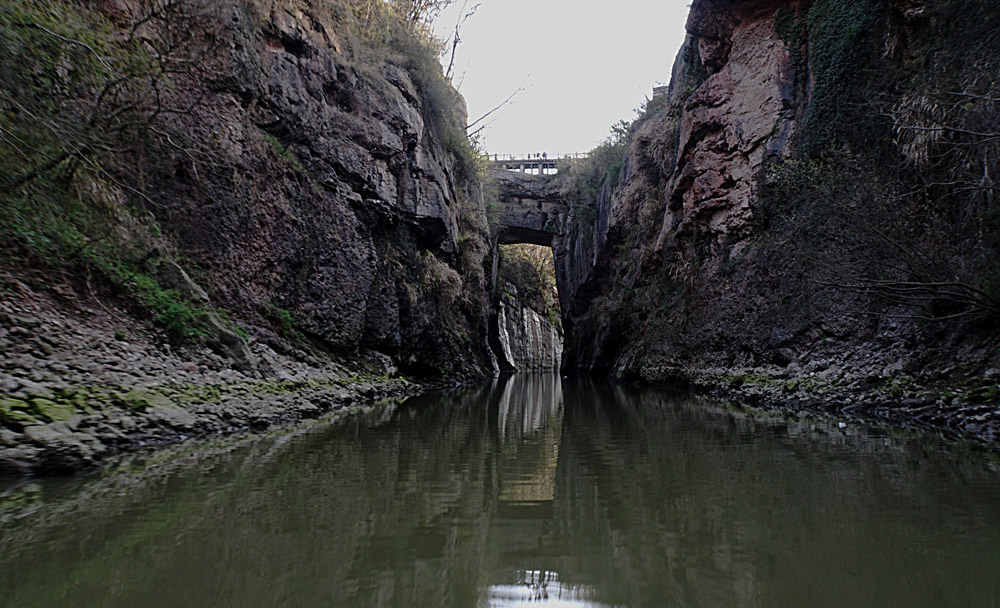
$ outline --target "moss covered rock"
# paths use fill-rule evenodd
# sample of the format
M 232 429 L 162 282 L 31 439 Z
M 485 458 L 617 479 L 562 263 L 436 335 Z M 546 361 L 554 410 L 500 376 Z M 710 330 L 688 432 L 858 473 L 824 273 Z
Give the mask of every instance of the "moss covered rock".
M 135 390 L 131 391 L 116 393 L 115 398 L 118 402 L 130 409 L 137 411 L 145 411 L 155 408 L 169 408 L 174 407 L 173 401 L 167 397 L 159 393 L 148 391 Z
M 26 401 L 10 398 L 4 398 L 0 400 L 0 423 L 15 428 L 21 428 L 25 426 L 39 423 L 32 411 L 31 405 Z
M 73 404 L 65 401 L 57 401 L 41 398 L 34 398 L 30 401 L 32 410 L 41 419 L 52 422 L 59 421 L 66 421 L 72 416 L 77 413 Z

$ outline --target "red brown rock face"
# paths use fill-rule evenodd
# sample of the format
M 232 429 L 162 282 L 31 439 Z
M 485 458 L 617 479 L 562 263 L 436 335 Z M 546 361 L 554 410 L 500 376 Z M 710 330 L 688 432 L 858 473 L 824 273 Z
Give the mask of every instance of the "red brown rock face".
M 774 2 L 743 3 L 737 7 L 704 2 L 693 7 L 688 26 L 691 35 L 698 38 L 698 47 L 702 61 L 711 74 L 706 81 L 687 101 L 682 117 L 677 163 L 668 190 L 668 204 L 657 247 L 690 244 L 691 240 L 708 241 L 712 247 L 746 234 L 752 217 L 751 202 L 763 161 L 768 154 L 788 155 L 790 140 L 795 128 L 793 112 L 793 78 L 787 49 L 775 32 L 773 18 Z

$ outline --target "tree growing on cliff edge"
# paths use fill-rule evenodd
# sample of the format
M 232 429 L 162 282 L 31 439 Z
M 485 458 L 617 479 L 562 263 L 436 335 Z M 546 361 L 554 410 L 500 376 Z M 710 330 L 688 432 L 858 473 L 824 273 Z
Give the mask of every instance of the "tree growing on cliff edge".
M 401 12 L 405 20 L 409 23 L 415 25 L 421 24 L 426 25 L 433 21 L 441 12 L 445 8 L 456 0 L 392 0 Z

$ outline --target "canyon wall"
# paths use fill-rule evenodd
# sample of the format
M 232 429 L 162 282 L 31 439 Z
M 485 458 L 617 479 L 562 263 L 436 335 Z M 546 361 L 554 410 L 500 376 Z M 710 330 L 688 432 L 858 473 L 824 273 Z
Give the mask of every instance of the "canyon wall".
M 630 129 L 623 160 L 609 172 L 597 198 L 583 211 L 573 206 L 576 230 L 564 253 L 566 343 L 564 369 L 645 380 L 689 382 L 709 376 L 716 385 L 752 377 L 783 385 L 806 377 L 810 382 L 880 391 L 915 402 L 947 377 L 954 382 L 989 383 L 997 370 L 997 234 L 992 178 L 998 165 L 995 149 L 996 88 L 994 74 L 998 61 L 989 2 L 929 4 L 915 1 L 695 0 L 687 23 L 688 37 L 675 62 L 668 94 L 652 100 Z M 798 384 L 785 393 L 790 398 L 806 391 Z
M 498 368 L 487 341 L 494 264 L 480 182 L 480 161 L 466 137 L 464 100 L 443 76 L 434 45 L 392 14 L 378 14 L 350 0 L 110 0 L 95 2 L 14 0 L 0 8 L 0 125 L 5 133 L 0 168 L 0 472 L 67 472 L 87 468 L 122 449 L 312 417 L 357 402 L 415 391 L 403 376 L 453 381 L 490 375 Z M 520 357 L 522 331 L 507 342 Z
M 54 107 L 84 107 L 93 114 L 135 114 L 137 133 L 108 130 L 79 137 L 123 137 L 85 150 L 83 142 L 66 153 L 70 160 L 36 177 L 28 166 L 5 195 L 21 207 L 1 219 L 10 281 L 46 292 L 58 282 L 84 302 L 95 293 L 137 317 L 153 317 L 154 325 L 192 344 L 207 344 L 251 376 L 269 371 L 254 350 L 295 358 L 381 353 L 413 375 L 483 375 L 493 371 L 487 338 L 490 247 L 474 152 L 465 137 L 465 102 L 443 77 L 434 49 L 390 18 L 366 23 L 350 2 L 186 0 L 168 3 L 110 0 L 92 8 L 60 2 L 64 33 L 49 41 L 42 28 L 26 48 L 55 48 L 52 57 L 37 52 L 32 60 L 45 71 L 75 48 L 59 41 L 95 32 L 92 44 L 106 46 L 152 85 L 125 91 L 135 103 L 109 106 L 111 94 L 89 96 L 82 84 L 118 91 L 99 65 L 86 83 L 65 87 L 77 97 L 60 98 L 57 85 L 36 93 Z M 38 191 L 51 184 L 78 198 L 82 219 L 77 222 L 69 203 L 45 203 Z M 69 216 L 73 223 L 48 237 L 43 209 L 56 218 Z M 20 18 L 44 21 L 50 17 L 26 5 Z M 87 246 L 59 242 L 66 232 Z M 51 255 L 38 255 L 52 241 Z M 48 281 L 61 272 L 66 281 Z
M 669 92 L 649 101 L 638 119 L 588 158 L 562 167 L 554 180 L 513 180 L 528 208 L 506 242 L 552 244 L 562 327 L 552 303 L 530 306 L 508 294 L 498 276 L 498 232 L 488 224 L 483 162 L 465 136 L 465 102 L 444 78 L 433 45 L 405 25 L 348 0 L 106 0 L 84 3 L 11 0 L 0 11 L 0 82 L 0 110 L 6 144 L 0 150 L 0 414 L 4 468 L 70 468 L 129 445 L 270 422 L 293 410 L 303 417 L 357 396 L 340 390 L 352 373 L 475 378 L 503 369 L 547 368 L 639 380 L 766 388 L 788 401 L 850 389 L 909 412 L 954 421 L 942 408 L 962 411 L 962 429 L 995 428 L 1000 417 L 969 404 L 995 403 L 1000 364 L 1000 216 L 995 201 L 1000 115 L 1000 18 L 989 0 L 694 0 L 686 41 L 674 63 Z M 304 386 L 314 393 L 296 409 L 268 396 Z M 247 392 L 260 391 L 261 411 L 243 408 Z
M 420 72 L 437 69 L 391 49 L 382 56 L 364 46 L 324 3 L 237 3 L 215 6 L 219 22 L 204 24 L 207 32 L 217 29 L 226 35 L 216 80 L 200 84 L 210 90 L 201 97 L 202 121 L 174 125 L 196 139 L 212 142 L 213 166 L 196 168 L 183 152 L 162 149 L 159 161 L 170 170 L 155 186 L 156 218 L 207 274 L 214 300 L 227 309 L 265 313 L 271 307 L 289 311 L 297 330 L 339 350 L 372 349 L 394 358 L 408 371 L 427 374 L 488 372 L 484 259 L 487 253 L 485 225 L 473 182 L 459 177 L 459 161 L 445 140 L 464 133 L 465 115 L 457 92 Z

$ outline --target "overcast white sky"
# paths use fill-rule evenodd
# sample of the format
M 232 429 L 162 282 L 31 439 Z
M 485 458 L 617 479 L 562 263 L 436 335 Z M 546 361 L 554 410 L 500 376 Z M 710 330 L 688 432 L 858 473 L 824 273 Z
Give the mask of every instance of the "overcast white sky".
M 482 0 L 478 11 L 463 25 L 456 61 L 455 80 L 468 103 L 470 122 L 487 112 L 522 85 L 526 88 L 509 104 L 489 118 L 496 120 L 483 132 L 485 148 L 490 154 L 565 153 L 590 150 L 607 136 L 612 124 L 623 118 L 630 121 L 655 84 L 667 84 L 675 55 L 682 44 L 689 0 Z M 453 29 L 463 0 L 457 0 L 456 5 L 441 15 L 435 27 L 443 38 Z M 469 0 L 470 9 L 478 0 Z

